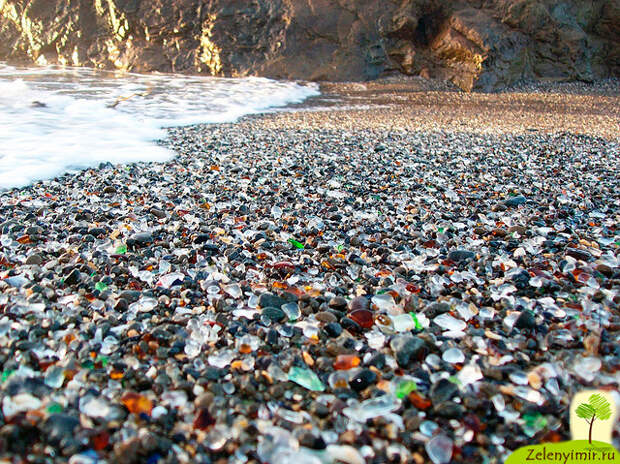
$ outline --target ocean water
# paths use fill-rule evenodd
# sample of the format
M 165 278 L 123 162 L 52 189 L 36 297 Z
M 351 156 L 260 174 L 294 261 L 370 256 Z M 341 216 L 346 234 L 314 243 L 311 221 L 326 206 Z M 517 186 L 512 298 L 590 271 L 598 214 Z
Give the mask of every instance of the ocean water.
M 164 74 L 144 75 L 129 73 L 120 74 L 84 68 L 41 67 L 17 68 L 0 63 L 0 190 L 24 186 L 38 180 L 48 179 L 63 173 L 96 166 L 103 162 L 122 163 L 141 161 L 167 161 L 175 154 L 155 142 L 166 137 L 166 127 L 204 123 L 233 122 L 242 116 L 294 104 L 319 94 L 318 86 L 270 80 L 263 78 L 242 78 L 234 79 Z

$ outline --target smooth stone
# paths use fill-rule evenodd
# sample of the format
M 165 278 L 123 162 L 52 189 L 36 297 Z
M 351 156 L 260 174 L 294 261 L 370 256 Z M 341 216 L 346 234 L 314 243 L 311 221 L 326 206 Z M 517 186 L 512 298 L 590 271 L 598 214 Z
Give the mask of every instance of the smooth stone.
M 385 354 L 381 353 L 377 353 L 370 358 L 368 362 L 368 366 L 373 366 L 380 370 L 381 370 L 385 367 L 386 359 Z
M 279 341 L 280 337 L 278 333 L 275 329 L 271 329 L 267 332 L 267 336 L 266 339 L 268 344 L 273 345 L 277 345 Z
M 332 298 L 329 303 L 329 307 L 342 311 L 346 310 L 348 303 L 346 299 L 342 297 L 337 296 Z
M 286 314 L 281 308 L 272 306 L 268 306 L 263 308 L 261 314 L 269 319 L 274 322 L 280 322 L 286 319 Z
M 212 381 L 216 381 L 220 379 L 226 372 L 226 369 L 223 369 L 212 366 L 207 366 L 203 375 L 205 379 Z
M 519 195 L 512 197 L 504 201 L 504 205 L 508 207 L 515 207 L 523 204 L 526 202 L 526 198 L 522 195 Z
M 358 296 L 349 302 L 349 310 L 351 311 L 362 310 L 368 310 L 370 307 L 370 302 L 368 298 L 364 296 Z
M 319 321 L 329 323 L 334 322 L 338 321 L 337 320 L 336 316 L 332 313 L 328 311 L 320 311 L 322 312 L 317 313 L 315 317 Z
M 318 450 L 324 450 L 327 446 L 325 442 L 321 436 L 313 433 L 310 431 L 303 431 L 298 437 L 299 444 L 304 447 L 311 449 Z
M 18 425 L 10 424 L 4 424 L 0 429 L 0 449 L 3 455 L 10 452 L 15 453 L 22 456 L 26 456 L 31 449 L 33 444 L 40 439 L 41 431 L 36 427 L 26 423 Z M 6 460 L 3 462 L 21 462 L 19 461 L 12 461 Z
M 446 418 L 458 418 L 462 417 L 465 412 L 465 409 L 463 405 L 456 403 L 452 401 L 447 401 L 440 403 L 434 407 L 433 412 L 437 415 Z
M 487 230 L 485 227 L 481 227 L 475 227 L 474 230 L 475 233 L 480 236 L 483 236 L 487 234 Z
M 119 298 L 114 306 L 114 309 L 119 312 L 124 312 L 128 310 L 128 301 L 123 298 Z
M 374 149 L 375 151 L 376 152 L 381 152 L 387 150 L 387 146 L 385 144 L 379 143 L 381 144 L 376 145 Z
M 583 250 L 571 247 L 567 247 L 565 251 L 567 255 L 568 255 L 576 259 L 584 261 L 588 261 L 592 259 L 592 254 L 585 250 Z
M 358 392 L 359 392 L 365 389 L 369 386 L 375 383 L 377 379 L 377 375 L 372 370 L 368 369 L 362 369 L 359 373 L 354 376 L 349 382 L 350 388 Z
M 270 293 L 262 293 L 259 297 L 258 304 L 261 308 L 272 307 L 279 308 L 286 303 L 285 299 L 277 295 Z
M 51 388 L 47 386 L 41 378 L 32 377 L 24 379 L 14 378 L 10 380 L 4 389 L 4 394 L 10 396 L 15 396 L 22 393 L 27 393 L 37 397 L 42 398 L 51 393 Z M 28 345 L 19 345 L 19 351 L 27 351 Z
M 320 418 L 325 418 L 329 416 L 330 412 L 329 408 L 325 405 L 321 403 L 315 402 L 314 401 L 310 407 L 310 411 L 315 415 Z
M 353 333 L 358 333 L 362 331 L 362 327 L 355 321 L 347 317 L 345 317 L 341 319 L 340 324 L 342 328 L 347 330 Z
M 432 385 L 430 392 L 430 396 L 431 400 L 434 405 L 438 405 L 443 402 L 447 401 L 454 397 L 458 392 L 458 386 L 454 383 L 447 379 L 443 378 L 437 382 Z
M 144 246 L 149 244 L 153 242 L 153 235 L 149 232 L 143 232 L 136 234 L 132 235 L 127 241 L 127 246 Z
M 515 232 L 524 237 L 527 231 L 526 227 L 517 225 L 510 227 L 507 232 L 510 234 L 515 233 Z
M 610 266 L 601 263 L 596 266 L 596 270 L 607 277 L 612 277 L 613 275 L 613 270 Z
M 523 310 L 515 322 L 514 327 L 520 329 L 525 329 L 530 330 L 536 328 L 536 323 L 534 314 L 529 310 Z
M 449 312 L 451 308 L 449 304 L 444 302 L 434 302 L 423 309 L 424 314 L 430 319 L 434 319 L 438 315 Z
M 47 419 L 42 427 L 48 441 L 53 444 L 57 444 L 64 440 L 70 439 L 74 437 L 76 428 L 80 427 L 80 422 L 78 418 L 64 414 L 52 414 Z
M 323 329 L 329 336 L 333 338 L 337 338 L 343 332 L 343 328 L 342 327 L 339 323 L 335 322 L 331 322 L 331 323 L 326 324 Z
M 75 269 L 64 279 L 64 283 L 67 285 L 73 285 L 78 284 L 81 280 L 82 279 L 80 271 L 76 269 Z
M 527 288 L 529 284 L 530 276 L 528 272 L 524 270 L 522 270 L 522 271 L 518 273 L 513 275 L 510 280 L 513 282 L 518 289 L 525 289 Z
M 390 345 L 395 354 L 397 362 L 400 367 L 406 367 L 422 353 L 426 350 L 426 343 L 421 338 L 408 335 L 401 335 L 392 339 Z
M 150 211 L 150 213 L 157 217 L 157 218 L 162 219 L 166 217 L 166 212 L 158 208 L 151 208 Z
M 125 290 L 120 293 L 119 298 L 123 298 L 126 302 L 131 303 L 136 302 L 141 296 L 141 292 L 136 290 Z
M 88 230 L 88 234 L 92 235 L 93 237 L 97 237 L 103 235 L 107 235 L 108 231 L 108 230 L 102 227 L 96 227 Z
M 454 250 L 449 252 L 448 256 L 448 260 L 449 259 L 457 263 L 464 261 L 466 261 L 474 258 L 475 257 L 475 253 L 471 251 L 459 249 L 460 250 Z
M 43 257 L 39 254 L 36 253 L 31 255 L 26 259 L 25 264 L 28 265 L 41 265 L 43 261 Z
M 211 234 L 201 233 L 203 234 L 199 234 L 193 239 L 194 243 L 199 244 L 201 244 L 211 240 Z

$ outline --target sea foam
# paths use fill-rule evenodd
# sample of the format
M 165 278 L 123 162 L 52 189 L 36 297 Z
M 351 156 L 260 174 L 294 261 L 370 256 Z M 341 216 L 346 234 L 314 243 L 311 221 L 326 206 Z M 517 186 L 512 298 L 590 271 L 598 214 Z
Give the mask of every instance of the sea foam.
M 317 85 L 278 81 L 262 78 L 221 78 L 164 74 L 144 75 L 129 73 L 114 73 L 82 68 L 61 68 L 57 67 L 21 68 L 0 64 L 0 189 L 25 186 L 37 180 L 47 179 L 72 171 L 96 166 L 103 162 L 122 163 L 141 161 L 168 161 L 175 154 L 156 142 L 166 137 L 166 127 L 204 123 L 232 122 L 243 116 L 300 102 L 319 93 Z

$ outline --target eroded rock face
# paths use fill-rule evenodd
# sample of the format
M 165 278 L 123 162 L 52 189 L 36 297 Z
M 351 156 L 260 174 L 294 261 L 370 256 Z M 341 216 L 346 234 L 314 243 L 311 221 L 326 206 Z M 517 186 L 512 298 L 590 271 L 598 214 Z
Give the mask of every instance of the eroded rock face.
M 55 63 L 144 72 L 157 71 L 239 76 L 252 75 L 292 79 L 323 80 L 370 80 L 392 72 L 448 79 L 464 89 L 490 90 L 512 84 L 517 80 L 538 78 L 587 80 L 620 74 L 620 0 L 467 0 L 452 2 L 436 0 L 53 0 L 0 0 L 0 58 L 15 62 Z

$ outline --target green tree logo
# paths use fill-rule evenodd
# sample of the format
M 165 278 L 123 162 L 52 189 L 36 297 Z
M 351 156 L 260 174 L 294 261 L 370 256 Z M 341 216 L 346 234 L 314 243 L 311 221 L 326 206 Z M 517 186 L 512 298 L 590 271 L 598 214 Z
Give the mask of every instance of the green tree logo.
M 585 420 L 589 425 L 589 443 L 592 444 L 592 430 L 595 419 L 604 420 L 608 420 L 611 416 L 612 412 L 610 403 L 600 394 L 592 394 L 589 398 L 587 403 L 580 403 L 575 412 L 576 412 L 577 416 Z

